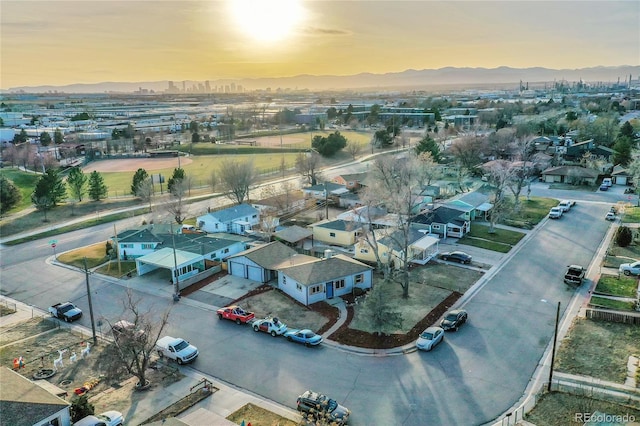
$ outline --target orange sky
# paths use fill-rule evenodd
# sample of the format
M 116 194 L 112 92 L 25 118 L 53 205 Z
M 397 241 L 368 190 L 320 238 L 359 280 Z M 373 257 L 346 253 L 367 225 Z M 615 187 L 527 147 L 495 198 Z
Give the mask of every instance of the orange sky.
M 640 2 L 636 1 L 405 1 L 255 0 L 203 1 L 129 1 L 3 0 L 0 4 L 0 88 L 113 81 L 200 80 L 292 76 L 300 74 L 327 75 L 398 72 L 408 69 L 433 69 L 445 67 L 516 67 L 575 68 L 640 64 Z

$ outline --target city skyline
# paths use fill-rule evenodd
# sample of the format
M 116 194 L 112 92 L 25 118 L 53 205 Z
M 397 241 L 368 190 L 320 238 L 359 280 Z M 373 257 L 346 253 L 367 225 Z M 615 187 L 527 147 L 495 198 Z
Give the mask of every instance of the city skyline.
M 167 1 L 20 1 L 8 0 L 1 3 L 1 55 L 0 88 L 83 83 L 147 81 L 151 80 L 198 81 L 233 79 L 290 77 L 298 75 L 353 75 L 361 73 L 388 73 L 449 67 L 496 68 L 503 66 L 518 68 L 539 67 L 562 69 L 640 64 L 640 3 L 633 1 L 515 1 L 511 2 L 461 1 L 303 1 L 299 0 Z

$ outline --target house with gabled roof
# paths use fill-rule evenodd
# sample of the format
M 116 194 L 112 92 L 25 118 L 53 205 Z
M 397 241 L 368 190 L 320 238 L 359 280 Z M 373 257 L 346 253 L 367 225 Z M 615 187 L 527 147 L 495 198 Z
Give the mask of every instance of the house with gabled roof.
M 364 290 L 371 288 L 373 279 L 373 268 L 347 256 L 339 254 L 330 254 L 323 259 L 314 258 L 312 261 L 299 263 L 292 265 L 283 264 L 280 268 L 278 275 L 278 288 L 306 306 L 332 298 L 352 293 L 357 288 Z
M 153 231 L 147 228 L 135 229 L 127 230 L 117 234 L 117 236 L 111 238 L 117 242 L 117 249 L 118 257 L 122 260 L 131 260 L 152 253 L 162 244 L 163 240 L 156 235 Z
M 66 426 L 71 426 L 70 404 L 66 401 L 50 392 L 18 373 L 6 368 L 0 368 L 0 414 L 0 421 L 1 425 L 22 426 L 45 426 L 49 425 Z
M 404 233 L 397 229 L 379 229 L 374 231 L 375 241 L 361 237 L 354 247 L 354 259 L 369 263 L 370 264 L 377 263 L 377 258 L 375 254 L 375 246 L 377 245 L 378 254 L 380 261 L 384 264 L 392 263 L 395 268 L 402 268 L 404 261 Z M 420 264 L 424 264 L 438 253 L 439 247 L 439 236 L 428 234 L 428 230 L 413 226 L 409 228 L 407 237 L 408 241 L 408 261 Z M 370 234 L 369 238 L 373 238 Z
M 360 235 L 363 224 L 355 221 L 338 220 L 326 220 L 310 225 L 313 232 L 314 241 L 325 243 L 331 245 L 336 245 L 346 247 L 352 246 Z
M 629 174 L 628 169 L 620 165 L 615 165 L 611 174 L 613 184 L 622 185 L 631 185 L 632 176 Z
M 210 233 L 215 233 L 224 232 L 243 235 L 250 231 L 260 223 L 260 215 L 258 209 L 248 204 L 241 204 L 213 212 L 197 217 L 198 228 Z
M 308 187 L 302 188 L 305 198 L 311 198 L 315 199 L 322 200 L 326 199 L 332 196 L 338 196 L 341 194 L 349 192 L 349 190 L 343 185 L 338 184 L 333 182 L 324 182 L 324 183 L 313 185 Z
M 273 237 L 275 240 L 280 241 L 291 247 L 296 247 L 302 249 L 307 249 L 313 246 L 313 231 L 309 229 L 297 225 L 293 225 L 282 229 L 274 233 Z
M 424 229 L 427 229 L 429 233 L 436 234 L 442 238 L 452 237 L 455 238 L 460 238 L 470 231 L 470 221 L 465 219 L 462 211 L 445 206 L 440 206 L 432 210 L 416 216 L 412 219 L 412 223 L 424 225 Z
M 471 221 L 480 218 L 486 218 L 486 213 L 494 206 L 488 201 L 490 200 L 489 196 L 477 191 L 465 193 L 446 202 L 445 206 L 463 210 L 465 213 L 464 218 Z
M 364 172 L 362 173 L 344 174 L 333 177 L 333 182 L 343 186 L 347 189 L 351 191 L 356 191 L 361 188 L 364 184 L 364 182 L 367 177 L 368 173 Z
M 298 263 L 311 261 L 316 259 L 315 257 L 299 254 L 293 249 L 278 241 L 275 241 L 270 243 L 260 244 L 241 252 L 227 258 L 227 269 L 229 274 L 235 276 L 252 280 L 257 282 L 264 283 L 268 282 L 277 277 L 278 269 L 283 265 L 294 265 Z
M 579 185 L 595 185 L 599 174 L 597 170 L 587 168 L 579 166 L 558 166 L 546 169 L 541 172 L 543 181 L 547 183 L 563 183 Z

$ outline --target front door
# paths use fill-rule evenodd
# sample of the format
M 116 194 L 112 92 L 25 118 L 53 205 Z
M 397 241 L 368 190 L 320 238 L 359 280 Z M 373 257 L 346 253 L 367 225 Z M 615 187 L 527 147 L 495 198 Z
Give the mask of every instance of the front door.
M 332 280 L 331 282 L 327 282 L 325 286 L 326 288 L 326 298 L 329 299 L 333 298 L 333 296 L 334 284 Z

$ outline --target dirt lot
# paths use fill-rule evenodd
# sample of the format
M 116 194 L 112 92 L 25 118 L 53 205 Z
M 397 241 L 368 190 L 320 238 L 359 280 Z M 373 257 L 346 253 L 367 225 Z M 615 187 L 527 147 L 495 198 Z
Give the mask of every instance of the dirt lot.
M 227 417 L 227 419 L 237 424 L 241 424 L 244 420 L 245 425 L 249 423 L 253 426 L 297 426 L 297 423 L 253 404 L 250 403 L 245 405 Z
M 81 352 L 92 340 L 86 335 L 76 334 L 64 328 L 58 328 L 58 321 L 47 318 L 35 318 L 26 321 L 0 328 L 0 362 L 5 366 L 13 366 L 13 359 L 20 356 L 24 358 L 25 366 L 18 371 L 30 380 L 40 368 L 53 369 L 53 360 L 59 357 L 58 350 L 67 349 L 62 358 L 63 366 L 47 381 L 66 391 L 68 401 L 76 394 L 76 390 L 91 384 L 87 394 L 96 411 L 101 412 L 109 409 L 123 412 L 126 416 L 129 410 L 138 400 L 148 397 L 148 393 L 179 380 L 182 376 L 173 368 L 149 369 L 148 376 L 152 383 L 151 389 L 145 392 L 135 392 L 133 388 L 138 379 L 129 377 L 114 361 L 111 347 L 105 342 L 100 340 L 97 346 L 92 345 L 88 356 L 82 359 Z M 71 362 L 70 357 L 75 352 L 77 358 L 76 362 Z
M 604 380 L 620 383 L 624 382 L 626 375 L 628 356 L 640 354 L 640 327 L 626 324 L 583 319 L 577 318 L 567 336 L 562 342 L 556 359 L 556 370 L 572 374 L 585 375 Z
M 578 417 L 584 413 L 592 413 L 595 411 L 612 415 L 629 416 L 634 416 L 636 420 L 640 419 L 640 410 L 614 404 L 585 397 L 554 392 L 555 393 L 545 394 L 532 411 L 526 416 L 526 420 L 538 426 L 581 426 L 585 424 L 585 420 Z

